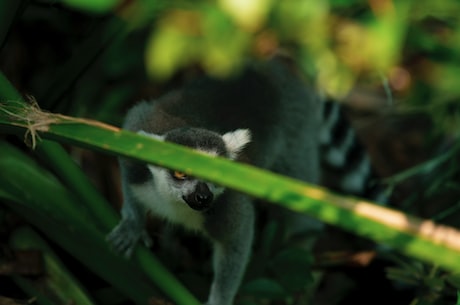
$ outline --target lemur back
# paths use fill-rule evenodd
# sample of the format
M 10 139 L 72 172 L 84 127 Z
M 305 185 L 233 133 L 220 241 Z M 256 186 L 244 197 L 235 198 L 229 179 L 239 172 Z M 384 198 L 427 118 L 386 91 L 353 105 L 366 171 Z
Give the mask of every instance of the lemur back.
M 211 155 L 216 155 L 244 162 L 281 174 L 312 183 L 318 183 L 320 178 L 320 136 L 322 103 L 318 95 L 306 85 L 296 73 L 281 62 L 274 60 L 262 65 L 250 67 L 236 77 L 226 80 L 218 80 L 206 77 L 192 82 L 181 89 L 170 93 L 154 101 L 140 103 L 131 109 L 126 117 L 123 128 L 162 140 L 185 145 Z M 250 255 L 254 231 L 254 209 L 251 198 L 243 194 L 199 180 L 181 173 L 128 160 L 120 159 L 124 200 L 121 221 L 107 237 L 117 251 L 129 256 L 140 239 L 147 245 L 151 244 L 145 229 L 145 215 L 149 211 L 169 221 L 201 234 L 212 241 L 214 277 L 207 303 L 211 305 L 232 305 Z
M 141 130 L 158 134 L 180 127 L 199 127 L 223 134 L 228 131 L 244 128 L 251 130 L 252 140 L 239 159 L 257 166 L 311 182 L 318 182 L 319 176 L 318 127 L 320 123 L 321 100 L 313 93 L 287 68 L 277 62 L 272 62 L 270 66 L 262 70 L 248 69 L 240 77 L 224 81 L 208 78 L 201 79 L 193 82 L 181 90 L 170 93 L 151 103 L 142 103 L 131 109 L 126 118 L 124 128 L 135 131 Z

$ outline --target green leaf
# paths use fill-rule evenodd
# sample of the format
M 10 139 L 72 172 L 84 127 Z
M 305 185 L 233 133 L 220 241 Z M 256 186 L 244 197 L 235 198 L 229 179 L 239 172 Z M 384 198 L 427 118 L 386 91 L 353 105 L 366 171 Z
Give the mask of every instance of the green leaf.
M 147 72 L 153 77 L 160 79 L 166 79 L 172 76 L 178 69 L 199 59 L 202 47 L 201 43 L 202 37 L 199 32 L 201 27 L 201 14 L 197 11 L 172 11 L 163 18 L 155 31 L 151 34 L 147 44 L 146 55 L 146 64 Z
M 20 102 L 9 102 L 0 105 L 0 128 L 10 132 L 25 132 L 28 126 L 34 126 L 35 132 L 40 131 L 40 136 L 113 154 L 186 172 L 197 177 L 223 185 L 265 200 L 277 203 L 298 213 L 304 213 L 357 234 L 394 247 L 405 253 L 421 259 L 434 262 L 443 267 L 460 271 L 460 246 L 456 241 L 460 236 L 460 232 L 451 227 L 439 226 L 430 221 L 419 219 L 395 210 L 353 198 L 336 195 L 322 188 L 247 165 L 235 163 L 227 159 L 207 156 L 185 147 L 157 140 L 98 122 L 42 112 Z
M 279 237 L 279 232 L 280 230 L 279 223 L 275 221 L 270 221 L 265 227 L 263 231 L 262 232 L 260 240 L 261 240 L 260 251 L 259 255 L 263 256 L 264 258 L 269 257 L 270 253 L 274 250 L 276 243 L 280 240 L 275 237 Z
M 83 10 L 96 13 L 105 13 L 115 8 L 115 6 L 119 4 L 121 0 L 60 0 L 67 5 Z
M 274 300 L 280 300 L 285 298 L 289 295 L 284 288 L 280 284 L 275 281 L 271 279 L 265 278 L 261 278 L 250 281 L 242 286 L 241 291 L 244 294 L 260 298 Z
M 18 150 L 10 145 L 0 141 L 0 195 L 11 209 L 41 230 L 70 254 L 77 258 L 91 270 L 116 287 L 127 296 L 138 303 L 146 303 L 156 290 L 154 283 L 168 294 L 177 304 L 199 304 L 187 290 L 144 248 L 137 248 L 133 259 L 135 264 L 110 252 L 105 239 L 106 232 L 102 233 L 92 221 L 85 209 L 71 192 L 60 184 L 58 180 Z
M 313 278 L 311 272 L 311 265 L 313 261 L 313 258 L 311 253 L 299 248 L 286 248 L 279 253 L 270 261 L 270 268 L 287 291 L 294 292 L 301 290 L 306 287 L 307 284 L 312 282 Z
M 454 286 L 456 289 L 460 291 L 460 274 L 451 274 L 446 277 L 446 281 L 450 284 Z

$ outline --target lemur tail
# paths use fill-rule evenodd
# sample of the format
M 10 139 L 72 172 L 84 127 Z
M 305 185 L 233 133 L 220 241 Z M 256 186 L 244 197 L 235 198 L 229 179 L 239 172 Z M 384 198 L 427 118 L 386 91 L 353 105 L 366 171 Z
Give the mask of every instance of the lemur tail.
M 323 108 L 323 123 L 320 135 L 321 154 L 324 178 L 326 186 L 338 192 L 365 198 L 383 204 L 387 203 L 388 199 L 373 167 L 366 149 L 357 137 L 356 133 L 344 113 L 343 105 L 337 102 L 330 100 L 325 100 Z

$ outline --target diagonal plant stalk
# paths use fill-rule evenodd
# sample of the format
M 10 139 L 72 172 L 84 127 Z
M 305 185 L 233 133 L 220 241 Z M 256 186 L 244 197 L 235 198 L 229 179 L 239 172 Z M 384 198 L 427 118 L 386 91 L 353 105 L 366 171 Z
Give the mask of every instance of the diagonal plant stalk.
M 99 238 L 97 242 L 93 242 L 93 246 L 100 244 L 105 245 L 104 235 L 116 224 L 115 212 L 97 191 L 91 185 L 87 178 L 75 164 L 62 147 L 57 143 L 49 141 L 42 141 L 38 150 L 42 158 L 49 160 L 58 176 L 63 180 L 73 195 L 66 198 L 77 197 L 79 202 L 74 200 L 65 203 L 73 204 L 76 213 L 86 213 L 87 218 L 85 222 L 80 222 L 76 227 L 91 223 L 94 227 L 94 232 L 98 230 Z M 139 268 L 145 271 L 150 279 L 178 304 L 199 304 L 191 295 L 146 249 L 140 248 L 135 254 L 134 259 Z M 7 104 L 23 107 L 27 105 L 19 94 L 4 76 L 0 72 L 0 100 L 3 107 L 3 100 Z M 36 213 L 29 207 L 19 206 L 14 203 L 23 202 L 31 204 L 30 198 L 18 198 L 11 193 L 11 188 L 0 188 L 0 196 L 12 203 L 12 208 L 21 214 L 32 217 L 28 220 L 33 223 L 38 219 L 32 216 Z M 45 233 L 59 243 L 72 254 L 78 253 L 74 248 L 81 241 L 80 237 L 73 241 L 68 238 L 58 239 L 57 233 L 62 229 L 57 225 L 50 228 L 46 227 Z M 97 271 L 101 265 L 107 268 L 101 270 L 101 277 L 105 277 L 110 283 L 114 276 L 106 270 L 112 270 L 114 266 L 121 266 L 124 261 L 120 258 L 116 264 L 97 264 L 91 268 Z M 117 286 L 118 288 L 139 303 L 144 303 L 147 291 L 135 294 L 136 289 L 132 290 Z M 17 126 L 7 124 L 2 126 L 0 131 L 8 133 L 18 131 Z M 85 263 L 92 263 L 92 256 L 87 254 L 79 258 Z M 6 149 L 0 149 L 0 157 L 5 157 Z M 102 247 L 101 252 L 108 254 L 107 247 Z M 33 186 L 33 182 L 26 182 L 24 187 Z M 43 223 L 35 222 L 39 228 L 43 229 Z M 38 204 L 34 206 L 39 210 L 42 205 Z M 72 217 L 75 213 L 63 214 Z M 18 173 L 14 169 L 12 177 Z M 36 196 L 40 198 L 40 188 Z M 126 272 L 130 272 L 128 268 L 124 268 Z M 10 118 L 11 113 L 6 115 Z M 123 278 L 122 272 L 119 277 Z M 35 181 L 42 181 L 41 178 Z
M 0 142 L 0 195 L 11 209 L 41 230 L 52 239 L 96 273 L 137 303 L 144 304 L 152 297 L 155 290 L 153 283 L 155 283 L 178 304 L 199 304 L 181 284 L 144 248 L 137 248 L 135 264 L 111 253 L 105 240 L 105 234 L 99 231 L 89 215 L 80 209 L 72 193 L 61 184 L 49 173 L 42 169 L 22 152 L 10 145 Z M 145 280 L 145 274 L 147 274 L 150 282 Z
M 211 158 L 174 144 L 161 142 L 98 122 L 39 112 L 43 116 L 38 120 L 26 121 L 27 113 L 37 111 L 21 103 L 5 103 L 0 118 L 0 127 L 16 128 L 16 132 L 23 133 L 27 130 L 35 132 L 43 137 L 108 153 L 183 171 L 187 173 L 249 194 L 256 197 L 279 204 L 294 211 L 307 214 L 328 223 L 393 247 L 407 254 L 439 265 L 445 268 L 460 272 L 460 232 L 452 228 L 435 224 L 427 220 L 422 220 L 394 210 L 352 198 L 335 195 L 321 188 L 288 178 L 246 165 L 239 164 L 220 158 Z M 16 117 L 5 115 L 5 111 L 16 114 Z
M 91 184 L 84 173 L 78 167 L 63 148 L 57 143 L 50 141 L 42 141 L 37 150 L 38 156 L 45 160 L 52 167 L 55 172 L 70 189 L 75 193 L 91 212 L 99 226 L 102 226 L 104 230 L 108 230 L 114 226 L 117 221 L 117 217 L 114 211 L 108 208 L 109 204 Z M 0 100 L 5 101 L 17 101 L 24 102 L 22 97 L 5 77 L 1 72 L 0 74 Z

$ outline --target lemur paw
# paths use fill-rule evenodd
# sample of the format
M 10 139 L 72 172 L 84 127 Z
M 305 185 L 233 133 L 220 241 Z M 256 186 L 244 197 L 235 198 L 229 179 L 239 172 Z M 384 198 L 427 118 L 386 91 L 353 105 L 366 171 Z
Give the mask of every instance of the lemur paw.
M 116 252 L 121 254 L 127 258 L 131 257 L 137 244 L 141 240 L 148 247 L 152 247 L 153 242 L 144 228 L 142 228 L 135 224 L 129 221 L 122 221 L 107 235 L 106 239 Z

